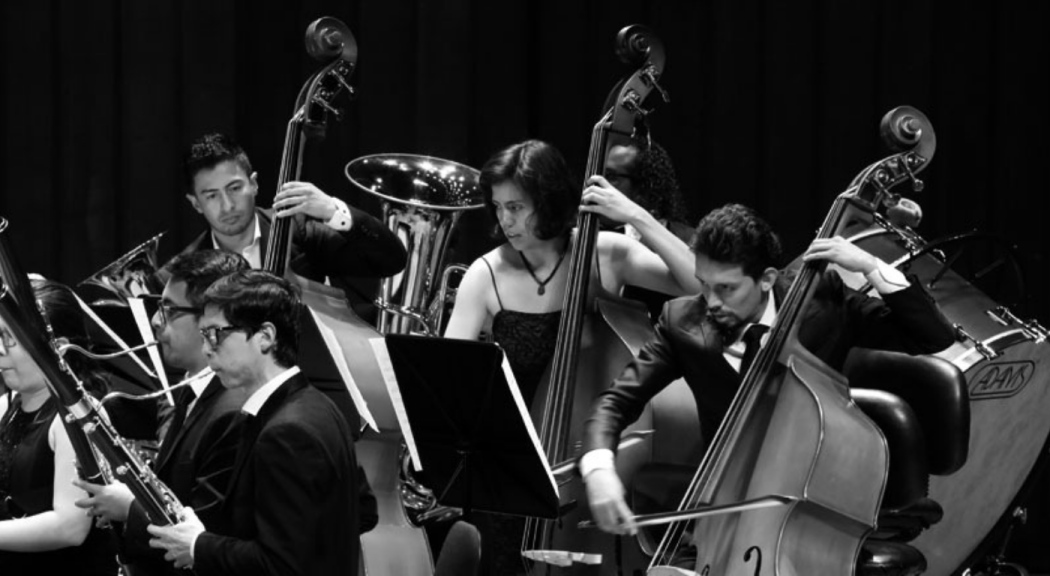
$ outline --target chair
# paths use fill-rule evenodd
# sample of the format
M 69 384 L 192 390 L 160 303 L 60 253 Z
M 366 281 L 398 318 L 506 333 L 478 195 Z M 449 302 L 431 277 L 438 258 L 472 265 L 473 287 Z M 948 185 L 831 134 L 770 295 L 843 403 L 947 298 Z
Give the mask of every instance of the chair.
M 945 360 L 929 355 L 913 356 L 896 352 L 856 349 L 848 358 L 844 371 L 850 383 L 851 395 L 860 408 L 880 427 L 886 437 L 890 453 L 888 478 L 876 530 L 864 544 L 856 573 L 863 576 L 878 575 L 908 576 L 922 573 L 927 566 L 920 551 L 906 544 L 944 516 L 940 505 L 928 497 L 929 474 L 948 475 L 963 467 L 968 453 L 970 426 L 969 401 L 965 376 L 956 366 Z

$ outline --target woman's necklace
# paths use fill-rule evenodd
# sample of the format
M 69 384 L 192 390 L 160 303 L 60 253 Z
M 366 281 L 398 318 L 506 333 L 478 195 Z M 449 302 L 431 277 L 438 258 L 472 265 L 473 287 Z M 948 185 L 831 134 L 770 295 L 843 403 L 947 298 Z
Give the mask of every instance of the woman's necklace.
M 561 254 L 553 269 L 546 279 L 541 281 L 536 275 L 527 259 L 521 251 L 519 251 L 519 255 L 526 268 L 530 275 L 538 285 L 537 294 L 541 296 L 545 294 L 545 287 L 553 278 L 557 272 L 568 250 L 564 250 Z

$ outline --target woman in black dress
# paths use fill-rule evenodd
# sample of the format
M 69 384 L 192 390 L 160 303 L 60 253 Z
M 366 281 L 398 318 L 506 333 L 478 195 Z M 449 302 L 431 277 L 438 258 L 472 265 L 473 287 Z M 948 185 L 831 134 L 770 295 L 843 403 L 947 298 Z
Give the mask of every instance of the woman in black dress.
M 117 571 L 114 552 L 107 534 L 94 526 L 91 518 L 73 504 L 86 494 L 72 485 L 76 472 L 75 456 L 65 429 L 59 418 L 57 401 L 50 391 L 44 373 L 0 318 L 0 371 L 6 391 L 0 399 L 0 571 L 4 574 L 51 574 L 114 575 Z M 56 337 L 83 346 L 87 344 L 87 330 L 83 315 L 71 291 L 66 286 L 43 280 L 33 280 L 33 290 Z M 71 367 L 90 390 L 101 392 L 105 381 L 86 361 L 70 356 Z

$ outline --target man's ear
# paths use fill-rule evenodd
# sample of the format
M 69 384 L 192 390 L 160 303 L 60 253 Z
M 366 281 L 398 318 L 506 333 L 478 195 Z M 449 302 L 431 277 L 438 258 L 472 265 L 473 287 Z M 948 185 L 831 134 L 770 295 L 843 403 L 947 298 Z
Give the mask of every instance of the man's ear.
M 763 272 L 759 279 L 760 288 L 764 291 L 770 291 L 775 284 L 779 274 L 779 272 L 776 268 L 768 267 Z
M 277 342 L 276 327 L 270 322 L 264 322 L 255 333 L 259 340 L 260 351 L 265 354 L 272 352 Z
M 194 194 L 187 194 L 186 197 L 188 201 L 195 211 L 199 213 L 203 214 L 203 211 L 197 198 Z
M 256 196 L 258 189 L 257 177 L 258 175 L 257 171 L 253 171 L 253 173 L 249 176 L 249 180 L 252 190 L 252 196 Z

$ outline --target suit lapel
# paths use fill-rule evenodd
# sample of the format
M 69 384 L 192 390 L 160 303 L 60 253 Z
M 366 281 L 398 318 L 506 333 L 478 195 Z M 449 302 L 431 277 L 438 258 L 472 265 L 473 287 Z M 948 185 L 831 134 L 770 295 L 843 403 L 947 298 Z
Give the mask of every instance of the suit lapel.
M 260 235 L 260 259 L 261 265 L 265 265 L 269 246 L 270 220 L 269 214 L 262 210 L 257 209 L 256 212 Z
M 722 373 L 710 375 L 718 378 L 739 381 L 739 376 L 726 359 L 724 355 L 725 340 L 721 332 L 708 317 L 706 301 L 698 294 L 684 312 L 680 325 L 689 335 L 691 341 L 704 350 L 715 355 L 713 369 Z
M 175 405 L 174 413 L 167 432 L 161 442 L 160 448 L 157 458 L 155 470 L 160 472 L 166 465 L 185 428 L 186 406 L 187 401 L 185 397 L 187 390 L 183 389 L 172 392 Z
M 230 480 L 227 489 L 227 501 L 229 501 L 234 493 L 240 475 L 247 463 L 262 429 L 272 416 L 285 404 L 287 399 L 307 385 L 306 380 L 299 374 L 281 385 L 265 402 L 255 417 L 242 412 L 240 417 L 245 419 L 241 434 L 242 434 Z

